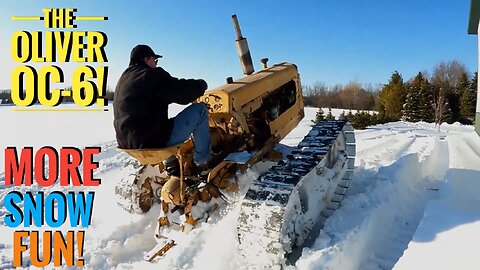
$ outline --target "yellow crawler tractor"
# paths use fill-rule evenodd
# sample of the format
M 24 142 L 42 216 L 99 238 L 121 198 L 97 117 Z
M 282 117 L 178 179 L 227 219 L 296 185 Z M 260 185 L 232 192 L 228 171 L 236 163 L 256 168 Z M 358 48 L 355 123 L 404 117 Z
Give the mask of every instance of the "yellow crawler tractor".
M 255 73 L 246 39 L 242 36 L 236 16 L 232 16 L 237 37 L 236 44 L 245 77 L 235 80 L 228 78 L 226 84 L 210 90 L 197 100 L 208 106 L 210 131 L 213 151 L 219 154 L 207 177 L 200 178 L 196 175 L 193 160 L 193 141 L 189 140 L 181 144 L 162 149 L 122 149 L 136 160 L 126 167 L 121 184 L 115 190 L 124 200 L 123 206 L 129 211 L 148 212 L 155 201 L 162 205 L 155 236 L 159 245 L 145 256 L 150 261 L 163 254 L 175 245 L 175 240 L 163 233 L 173 229 L 186 232 L 195 227 L 198 222 L 207 221 L 211 213 L 216 210 L 225 198 L 222 193 L 235 192 L 238 188 L 236 175 L 263 159 L 280 161 L 252 183 L 244 200 L 238 227 L 241 254 L 247 257 L 252 250 L 262 249 L 268 259 L 275 253 L 274 260 L 261 261 L 254 264 L 269 266 L 280 263 L 285 253 L 291 252 L 293 247 L 302 245 L 312 228 L 339 206 L 351 179 L 355 149 L 353 131 L 350 124 L 343 121 L 330 121 L 316 125 L 299 146 L 285 157 L 275 150 L 276 145 L 291 131 L 295 128 L 304 116 L 300 76 L 296 64 L 282 63 L 267 67 L 267 59 L 262 59 L 263 69 Z M 263 241 L 256 244 L 256 238 Z

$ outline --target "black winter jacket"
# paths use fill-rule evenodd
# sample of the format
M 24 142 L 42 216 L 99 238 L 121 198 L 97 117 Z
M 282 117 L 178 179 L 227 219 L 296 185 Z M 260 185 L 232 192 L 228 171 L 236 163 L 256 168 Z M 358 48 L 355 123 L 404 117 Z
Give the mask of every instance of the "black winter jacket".
M 187 79 L 180 79 L 173 77 L 161 67 L 152 68 L 142 64 L 130 66 L 124 71 L 119 80 L 116 87 L 113 104 L 114 108 L 114 124 L 118 146 L 125 149 L 158 148 L 165 147 L 172 130 L 173 120 L 168 118 L 168 105 L 171 103 L 188 104 L 204 94 L 208 84 L 203 80 Z

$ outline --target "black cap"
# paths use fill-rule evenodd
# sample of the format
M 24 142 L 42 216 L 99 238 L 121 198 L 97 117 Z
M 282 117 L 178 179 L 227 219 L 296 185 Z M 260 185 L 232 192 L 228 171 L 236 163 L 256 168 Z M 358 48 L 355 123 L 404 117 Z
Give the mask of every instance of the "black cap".
M 130 57 L 130 65 L 132 65 L 138 63 L 143 63 L 143 59 L 146 57 L 151 57 L 160 58 L 163 56 L 154 53 L 154 51 L 148 46 L 149 45 L 139 44 L 132 49 Z

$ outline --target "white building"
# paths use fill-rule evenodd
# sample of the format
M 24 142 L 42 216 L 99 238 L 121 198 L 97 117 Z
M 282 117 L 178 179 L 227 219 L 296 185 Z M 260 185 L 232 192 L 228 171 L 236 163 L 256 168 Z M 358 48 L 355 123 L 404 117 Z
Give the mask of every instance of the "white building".
M 468 33 L 471 34 L 476 34 L 478 37 L 478 51 L 479 67 L 480 65 L 480 35 L 477 34 L 480 32 L 480 25 L 479 21 L 480 15 L 480 0 L 471 0 L 470 19 L 469 17 Z M 478 134 L 480 135 L 480 84 L 478 84 L 477 95 L 476 117 L 475 122 L 475 128 Z

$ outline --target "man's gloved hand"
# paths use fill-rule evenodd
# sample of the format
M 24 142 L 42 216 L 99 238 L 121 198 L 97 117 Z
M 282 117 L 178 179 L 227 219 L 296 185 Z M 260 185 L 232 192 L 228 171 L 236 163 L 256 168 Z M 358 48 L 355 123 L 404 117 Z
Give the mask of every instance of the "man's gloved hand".
M 208 111 L 209 110 L 211 109 L 211 105 L 209 103 L 201 102 L 199 102 L 205 105 Z

